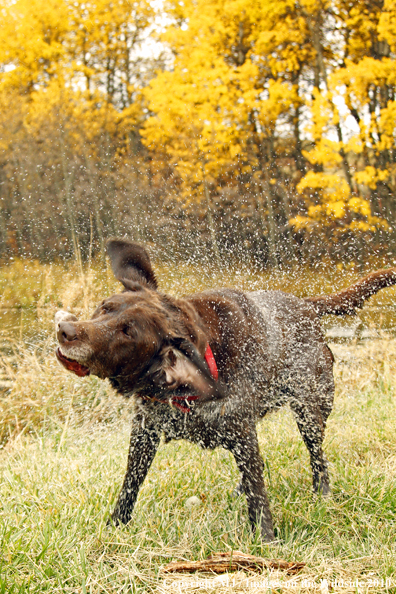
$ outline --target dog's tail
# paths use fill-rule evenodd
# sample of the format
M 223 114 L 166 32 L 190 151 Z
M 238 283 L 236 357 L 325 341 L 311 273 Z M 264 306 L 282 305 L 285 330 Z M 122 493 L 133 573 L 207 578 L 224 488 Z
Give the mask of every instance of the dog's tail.
M 380 290 L 386 287 L 396 284 L 396 267 L 383 270 L 379 270 L 372 273 L 361 279 L 348 288 L 337 293 L 306 298 L 305 300 L 313 305 L 316 310 L 318 315 L 321 316 L 328 314 L 341 315 L 356 315 L 356 310 L 363 307 L 365 301 Z

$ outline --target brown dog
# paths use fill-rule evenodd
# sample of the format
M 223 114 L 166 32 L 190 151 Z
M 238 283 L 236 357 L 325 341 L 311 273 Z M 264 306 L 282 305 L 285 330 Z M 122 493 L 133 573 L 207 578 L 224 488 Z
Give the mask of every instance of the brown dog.
M 325 341 L 318 317 L 325 314 L 349 315 L 362 306 L 365 300 L 382 288 L 396 283 L 396 269 L 376 271 L 341 293 L 303 299 L 278 291 L 260 291 L 245 293 L 230 289 L 214 290 L 178 299 L 159 293 L 147 251 L 138 244 L 121 240 L 113 240 L 107 245 L 113 271 L 125 288 L 124 292 L 104 300 L 89 321 L 81 322 L 69 314 L 57 313 L 58 359 L 68 369 L 80 376 L 92 374 L 109 379 L 114 388 L 125 397 L 134 396 L 137 405 L 132 430 L 126 475 L 112 518 L 114 522 L 129 523 L 139 489 L 150 467 L 163 434 L 166 440 L 187 439 L 206 448 L 224 447 L 232 452 L 241 473 L 241 489 L 246 494 L 251 526 L 259 528 L 265 541 L 274 539 L 273 525 L 263 479 L 263 465 L 257 441 L 256 422 L 269 412 L 289 403 L 310 456 L 315 491 L 327 495 L 330 491 L 326 460 L 322 448 L 326 421 L 332 409 L 334 389 L 332 369 L 333 356 Z

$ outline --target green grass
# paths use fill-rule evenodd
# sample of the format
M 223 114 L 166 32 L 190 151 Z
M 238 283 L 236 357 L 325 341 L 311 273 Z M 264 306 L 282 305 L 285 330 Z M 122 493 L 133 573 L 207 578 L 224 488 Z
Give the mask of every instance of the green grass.
M 53 313 L 62 306 L 86 317 L 98 301 L 119 288 L 111 273 L 94 265 L 84 270 L 76 265 L 69 268 L 20 261 L 0 270 L 1 306 L 19 306 L 18 317 L 1 332 L 7 340 L 8 355 L 0 360 L 0 371 L 13 381 L 12 388 L 0 395 L 0 499 L 0 593 L 29 593 L 214 592 L 267 592 L 269 588 L 254 582 L 268 578 L 239 572 L 229 578 L 205 576 L 165 576 L 160 569 L 171 560 L 205 558 L 210 552 L 236 549 L 254 554 L 306 562 L 306 568 L 294 580 L 276 571 L 272 576 L 272 592 L 327 592 L 320 580 L 359 580 L 362 586 L 347 585 L 333 591 L 352 592 L 396 591 L 396 340 L 333 346 L 336 356 L 336 400 L 326 433 L 325 451 L 329 459 L 333 496 L 325 501 L 312 495 L 308 455 L 288 408 L 264 419 L 259 426 L 259 440 L 265 464 L 265 474 L 278 542 L 269 546 L 250 533 L 245 499 L 231 497 L 239 476 L 234 461 L 225 450 L 209 452 L 182 441 L 161 446 L 140 493 L 131 524 L 120 529 L 105 525 L 116 500 L 125 470 L 132 407 L 115 394 L 107 383 L 91 377 L 80 379 L 62 369 L 54 358 Z M 334 270 L 332 276 L 306 270 L 258 274 L 248 270 L 205 271 L 187 264 L 159 267 L 158 275 L 162 289 L 178 295 L 221 284 L 246 288 L 282 288 L 301 295 L 343 288 L 359 276 L 355 271 Z M 201 500 L 201 505 L 189 509 L 184 503 L 193 494 Z M 371 586 L 371 580 L 392 579 L 392 586 Z M 384 302 L 392 303 L 392 289 L 380 293 Z
M 117 415 L 112 407 L 119 401 L 106 384 L 92 378 L 78 380 L 58 368 L 54 378 L 45 362 L 34 386 L 30 381 L 32 402 L 43 378 L 48 378 L 45 389 L 62 394 L 65 402 L 51 405 L 38 423 L 36 418 L 24 433 L 8 441 L 2 453 L 0 592 L 162 592 L 195 591 L 197 576 L 164 576 L 160 568 L 173 559 L 201 559 L 213 551 L 236 549 L 260 555 L 306 562 L 307 566 L 296 580 L 296 588 L 289 586 L 285 591 L 316 591 L 312 588 L 303 588 L 303 580 L 359 579 L 367 585 L 370 579 L 392 578 L 396 587 L 396 456 L 395 343 L 382 341 L 365 346 L 336 347 L 337 398 L 328 428 L 325 448 L 330 462 L 333 496 L 325 501 L 312 495 L 308 457 L 291 414 L 287 409 L 266 418 L 259 426 L 260 445 L 265 462 L 265 475 L 279 543 L 269 546 L 250 534 L 245 499 L 230 496 L 238 480 L 236 465 L 227 451 L 207 452 L 183 441 L 162 445 L 141 491 L 130 526 L 120 528 L 106 527 L 106 521 L 115 501 L 125 470 L 131 409 L 118 404 Z M 244 573 L 240 572 L 233 577 L 235 584 L 221 585 L 218 578 L 208 577 L 198 591 L 256 591 Z M 201 506 L 187 508 L 184 503 L 193 494 L 201 499 Z M 98 404 L 108 397 L 110 405 Z

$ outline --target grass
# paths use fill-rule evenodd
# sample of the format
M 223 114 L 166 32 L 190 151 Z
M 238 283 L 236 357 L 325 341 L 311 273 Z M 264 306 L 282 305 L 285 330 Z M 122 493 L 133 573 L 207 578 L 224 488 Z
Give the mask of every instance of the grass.
M 197 263 L 153 262 L 162 291 L 174 294 L 187 294 L 207 288 L 222 286 L 233 286 L 246 290 L 269 289 L 280 289 L 300 296 L 313 295 L 342 289 L 372 270 L 394 266 L 396 262 L 375 259 L 369 261 L 363 271 L 352 263 L 346 265 L 320 262 L 313 268 L 295 264 L 293 268 L 273 269 L 258 271 L 245 266 L 239 267 L 224 265 L 220 271 L 215 267 Z M 106 295 L 119 290 L 120 285 L 114 278 L 108 264 L 104 267 L 100 261 L 91 261 L 83 265 L 78 262 L 42 264 L 34 260 L 16 259 L 0 267 L 0 308 L 19 308 L 72 307 L 81 311 L 87 310 Z M 374 298 L 374 303 L 393 304 L 394 289 L 387 289 Z
M 259 426 L 259 440 L 265 463 L 265 474 L 278 540 L 275 545 L 266 545 L 250 533 L 244 496 L 236 499 L 231 496 L 239 476 L 231 455 L 222 449 L 210 453 L 185 442 L 162 444 L 139 495 L 132 522 L 124 528 L 107 527 L 106 522 L 120 488 L 125 469 L 131 413 L 131 407 L 112 392 L 108 384 L 92 377 L 79 379 L 59 367 L 53 356 L 54 340 L 49 336 L 53 308 L 78 303 L 81 310 L 89 311 L 100 290 L 100 277 L 82 284 L 77 272 L 66 271 L 68 283 L 40 314 L 44 331 L 37 341 L 13 339 L 14 358 L 5 363 L 14 385 L 0 400 L 0 429 L 2 438 L 0 498 L 0 593 L 28 593 L 215 592 L 322 592 L 333 591 L 352 592 L 396 591 L 396 398 L 396 340 L 372 341 L 368 344 L 332 345 L 336 356 L 336 401 L 326 434 L 325 449 L 330 462 L 333 497 L 325 501 L 312 495 L 308 455 L 288 408 L 264 419 Z M 204 558 L 209 552 L 236 549 L 259 555 L 306 562 L 306 568 L 294 580 L 276 571 L 271 577 L 271 591 L 265 585 L 268 575 L 255 576 L 241 572 L 227 576 L 165 576 L 160 568 L 171 560 Z M 182 267 L 166 281 L 168 291 L 180 286 L 188 293 L 192 285 L 207 284 L 208 279 L 190 278 Z M 202 504 L 190 508 L 185 505 L 191 495 L 197 496 Z M 105 291 L 112 291 L 113 281 L 104 279 Z M 342 589 L 333 583 L 345 580 Z

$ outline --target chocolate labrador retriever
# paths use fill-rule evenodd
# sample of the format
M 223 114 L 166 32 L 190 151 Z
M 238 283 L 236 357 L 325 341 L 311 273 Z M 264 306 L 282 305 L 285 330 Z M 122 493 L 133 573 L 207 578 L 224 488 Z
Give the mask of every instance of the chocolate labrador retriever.
M 223 447 L 231 451 L 241 473 L 240 490 L 246 494 L 250 522 L 254 529 L 259 528 L 264 540 L 274 540 L 273 524 L 263 478 L 263 463 L 260 455 L 255 423 L 268 413 L 288 403 L 293 411 L 302 437 L 309 451 L 315 491 L 325 496 L 330 493 L 327 465 L 322 447 L 326 422 L 332 408 L 334 391 L 332 354 L 325 342 L 319 319 L 323 314 L 350 315 L 363 306 L 365 300 L 382 288 L 396 283 L 396 268 L 374 272 L 347 289 L 335 294 L 302 299 L 279 291 L 242 292 L 231 289 L 211 290 L 179 299 L 160 293 L 147 251 L 139 244 L 123 240 L 110 240 L 108 250 L 113 271 L 124 287 L 124 292 L 103 300 L 89 321 L 78 321 L 73 315 L 58 311 L 56 319 L 59 344 L 57 357 L 64 367 L 80 376 L 91 374 L 108 379 L 119 394 L 136 399 L 136 411 L 133 422 L 126 475 L 112 518 L 115 523 L 129 523 L 139 490 L 153 460 L 163 434 L 166 442 L 175 439 L 187 439 L 205 448 Z

